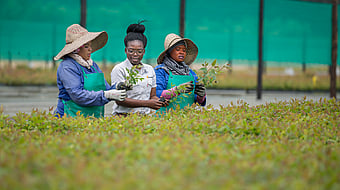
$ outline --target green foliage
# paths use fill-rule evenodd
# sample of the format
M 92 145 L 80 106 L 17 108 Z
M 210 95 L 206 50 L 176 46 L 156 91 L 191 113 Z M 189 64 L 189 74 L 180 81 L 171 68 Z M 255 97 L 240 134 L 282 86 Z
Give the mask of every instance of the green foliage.
M 141 68 L 141 65 L 135 65 L 130 69 L 126 68 L 126 70 L 128 74 L 129 75 L 124 76 L 125 78 L 125 85 L 129 87 L 129 86 L 131 87 L 136 84 L 139 82 L 137 81 L 141 81 L 144 79 L 138 75 Z
M 283 73 L 282 68 L 267 68 L 267 74 L 264 74 L 263 79 L 263 90 L 292 90 L 296 91 L 300 90 L 307 91 L 320 90 L 325 91 L 329 91 L 330 85 L 330 77 L 326 74 L 318 75 L 317 78 L 316 85 L 313 84 L 313 77 L 317 73 L 328 73 L 328 67 L 319 67 L 315 68 L 311 68 L 305 73 L 298 73 L 293 76 L 287 76 L 278 74 L 274 75 L 269 73 Z M 20 66 L 14 69 L 6 67 L 0 69 L 0 84 L 9 85 L 56 85 L 56 70 L 51 69 L 31 68 Z M 233 69 L 232 73 L 230 72 L 222 72 L 216 75 L 215 74 L 217 83 L 213 82 L 209 88 L 226 89 L 243 89 L 247 90 L 252 89 L 256 89 L 257 82 L 256 68 L 251 71 L 248 67 L 246 70 Z M 107 67 L 100 66 L 108 82 L 110 83 L 110 76 L 113 66 L 105 66 Z M 340 81 L 337 85 L 337 89 L 340 89 Z M 197 74 L 201 75 L 202 71 L 198 71 Z M 340 80 L 340 76 L 337 76 L 337 80 Z
M 188 95 L 184 93 L 180 93 L 184 91 L 185 91 L 186 87 L 184 85 L 180 85 L 176 86 L 172 84 L 171 85 L 171 89 L 170 91 L 172 92 L 168 92 L 165 94 L 170 95 L 170 99 L 167 101 L 170 103 L 175 102 L 177 103 L 183 100 L 183 99 L 188 97 Z M 187 94 L 191 94 L 193 92 L 190 92 Z M 183 96 L 178 96 L 181 95 Z
M 218 82 L 217 79 L 217 75 L 223 71 L 225 69 L 231 69 L 229 64 L 227 64 L 220 66 L 217 64 L 216 59 L 210 64 L 207 62 L 205 62 L 199 70 L 200 72 L 195 71 L 198 75 L 198 82 L 204 84 L 205 87 L 210 87 L 214 84 Z
M 239 101 L 226 107 L 215 108 L 210 105 L 206 107 L 193 106 L 181 110 L 171 111 L 162 117 L 134 115 L 126 117 L 107 117 L 103 118 L 83 117 L 55 119 L 51 113 L 34 110 L 31 114 L 19 113 L 12 117 L 0 113 L 0 189 L 180 189 L 184 188 L 189 189 L 339 189 L 340 164 L 340 101 L 322 99 L 318 101 L 293 99 L 286 102 L 272 103 L 251 107 L 247 103 Z

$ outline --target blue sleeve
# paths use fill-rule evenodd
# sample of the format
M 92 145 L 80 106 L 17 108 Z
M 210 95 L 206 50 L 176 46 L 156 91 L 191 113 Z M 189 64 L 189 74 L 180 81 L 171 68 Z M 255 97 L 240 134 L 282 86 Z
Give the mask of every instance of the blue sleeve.
M 194 78 L 194 82 L 197 83 L 198 78 L 196 73 L 191 69 L 189 70 L 191 74 Z
M 198 79 L 197 75 L 191 68 L 190 71 L 191 74 L 194 78 L 195 83 L 197 83 Z M 206 100 L 208 98 L 204 98 L 206 99 L 200 104 L 201 106 L 205 106 L 206 104 Z M 198 103 L 197 100 L 197 95 L 195 94 L 194 102 L 197 103 Z
M 59 75 L 61 82 L 62 82 L 64 87 L 72 100 L 76 103 L 83 106 L 102 106 L 109 102 L 109 100 L 104 97 L 104 92 L 102 91 L 89 91 L 84 89 L 83 73 L 82 72 L 79 65 L 79 69 L 76 64 L 71 61 L 65 61 L 63 64 L 62 69 L 61 67 Z M 109 86 L 106 81 L 106 87 L 108 88 Z M 98 65 L 97 68 L 99 68 Z
M 154 70 L 155 70 L 156 78 L 156 85 L 157 85 L 156 89 L 156 93 L 157 97 L 160 97 L 164 89 L 165 91 L 167 88 L 168 81 L 169 75 L 164 69 L 160 68 L 160 65 L 159 65 L 157 66 L 156 66 Z

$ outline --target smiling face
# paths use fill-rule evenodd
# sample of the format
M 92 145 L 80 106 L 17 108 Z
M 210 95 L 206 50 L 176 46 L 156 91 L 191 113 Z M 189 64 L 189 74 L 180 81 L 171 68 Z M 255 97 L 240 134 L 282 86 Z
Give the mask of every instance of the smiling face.
M 176 46 L 170 53 L 170 55 L 175 61 L 179 62 L 183 62 L 185 58 L 187 53 L 186 52 L 186 47 L 183 45 L 178 45 L 180 46 Z
M 91 56 L 92 51 L 91 42 L 89 42 L 85 44 L 79 48 L 79 50 L 78 54 L 85 60 L 89 60 Z
M 139 40 L 132 40 L 134 41 L 130 41 L 127 43 L 127 47 L 125 48 L 125 52 L 127 56 L 128 59 L 132 65 L 136 65 L 140 63 L 143 58 L 145 51 L 143 42 Z

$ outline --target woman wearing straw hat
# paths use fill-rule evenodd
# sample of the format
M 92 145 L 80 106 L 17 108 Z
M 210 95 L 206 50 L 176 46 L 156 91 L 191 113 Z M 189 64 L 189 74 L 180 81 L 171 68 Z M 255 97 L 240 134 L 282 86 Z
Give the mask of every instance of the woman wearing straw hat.
M 126 115 L 130 113 L 149 114 L 152 109 L 156 110 L 167 104 L 158 100 L 160 99 L 156 95 L 156 76 L 152 66 L 142 63 L 141 61 L 143 58 L 145 52 L 145 48 L 147 44 L 147 39 L 144 34 L 145 28 L 141 23 L 135 24 L 131 24 L 127 29 L 127 34 L 124 40 L 125 47 L 125 51 L 127 59 L 114 67 L 111 73 L 111 79 L 112 85 L 116 85 L 117 83 L 125 81 L 125 77 L 130 74 L 126 71 L 131 69 L 133 66 L 137 66 L 138 73 L 137 77 L 142 78 L 142 81 L 137 82 L 133 87 L 133 89 L 127 91 L 127 98 L 123 101 L 116 101 L 113 106 L 113 115 Z
M 157 83 L 156 81 L 157 86 L 156 93 L 158 97 L 163 97 L 168 100 L 177 96 L 177 100 L 170 103 L 169 106 L 163 108 L 159 110 L 163 113 L 171 108 L 175 109 L 179 105 L 181 109 L 188 105 L 192 105 L 193 103 L 197 103 L 205 107 L 206 101 L 206 95 L 205 88 L 203 84 L 197 84 L 197 75 L 189 66 L 196 58 L 198 53 L 198 49 L 196 45 L 190 39 L 182 38 L 175 34 L 171 33 L 166 36 L 164 44 L 165 49 L 159 56 L 157 60 L 158 65 L 155 68 Z
M 108 39 L 108 35 L 105 31 L 99 32 L 89 32 L 84 28 L 77 24 L 73 24 L 66 29 L 66 44 L 64 47 L 54 59 L 56 60 L 63 59 L 58 68 L 57 73 L 57 84 L 59 89 L 58 104 L 55 113 L 57 117 L 62 117 L 65 115 L 74 117 L 78 114 L 89 116 L 100 117 L 104 116 L 104 105 L 111 100 L 122 101 L 126 96 L 126 91 L 112 89 L 105 79 L 103 73 L 96 63 L 91 58 L 92 53 L 102 48 L 106 43 Z

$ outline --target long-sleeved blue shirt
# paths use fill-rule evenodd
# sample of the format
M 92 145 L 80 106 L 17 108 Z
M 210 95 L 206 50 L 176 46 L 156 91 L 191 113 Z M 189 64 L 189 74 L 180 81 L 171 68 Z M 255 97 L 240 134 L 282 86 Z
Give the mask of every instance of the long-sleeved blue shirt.
M 82 106 L 103 106 L 110 101 L 104 96 L 104 91 L 89 91 L 84 89 L 84 79 L 83 74 L 81 66 L 86 74 L 99 72 L 102 73 L 101 69 L 98 66 L 94 61 L 93 66 L 89 69 L 78 64 L 73 58 L 67 57 L 60 64 L 57 71 L 57 85 L 59 89 L 58 102 L 57 107 L 55 111 L 56 116 L 61 117 L 64 115 L 64 105 L 62 100 L 67 101 L 72 100 L 76 103 Z M 106 89 L 107 90 L 113 89 L 112 88 L 105 79 Z
M 161 67 L 165 67 L 165 65 L 163 64 L 159 64 L 161 65 L 158 65 L 154 68 L 156 76 L 156 83 L 157 85 L 156 90 L 156 94 L 159 98 L 160 97 L 163 91 L 163 90 L 167 90 L 167 86 L 169 77 L 169 74 Z M 197 74 L 191 69 L 189 69 L 190 73 L 194 78 L 194 82 L 196 83 L 198 79 Z M 206 97 L 205 100 L 199 105 L 204 106 L 206 105 Z M 195 94 L 194 102 L 196 103 L 197 101 L 197 95 Z

